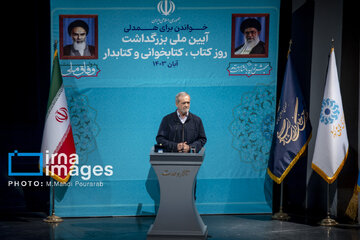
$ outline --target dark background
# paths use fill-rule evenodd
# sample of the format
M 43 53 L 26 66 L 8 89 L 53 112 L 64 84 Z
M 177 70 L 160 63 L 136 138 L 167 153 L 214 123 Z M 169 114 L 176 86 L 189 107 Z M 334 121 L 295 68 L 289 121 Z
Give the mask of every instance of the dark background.
M 48 177 L 8 177 L 8 153 L 17 150 L 21 152 L 40 152 L 50 82 L 51 70 L 50 41 L 50 2 L 42 0 L 34 1 L 14 1 L 2 9 L 4 13 L 8 11 L 11 17 L 2 20 L 4 38 L 2 59 L 4 63 L 3 68 L 1 94 L 2 116 L 0 120 L 0 208 L 1 214 L 9 214 L 33 212 L 49 212 L 49 187 L 8 187 L 8 181 L 15 180 L 47 181 Z

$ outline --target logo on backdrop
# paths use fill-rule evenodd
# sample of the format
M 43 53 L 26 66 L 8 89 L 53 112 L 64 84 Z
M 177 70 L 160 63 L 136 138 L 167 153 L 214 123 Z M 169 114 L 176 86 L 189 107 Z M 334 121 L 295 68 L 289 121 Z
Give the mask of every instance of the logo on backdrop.
M 175 10 L 175 5 L 173 1 L 169 0 L 161 0 L 157 5 L 157 9 L 159 13 L 165 16 L 168 16 L 172 14 Z
M 236 76 L 243 75 L 249 77 L 250 77 L 254 75 L 270 75 L 271 69 L 272 71 L 271 63 L 269 62 L 253 62 L 250 60 L 246 62 L 230 62 L 228 67 L 227 70 L 229 72 L 229 76 Z
M 98 77 L 99 72 L 101 71 L 98 65 L 94 63 L 88 62 L 84 62 L 81 64 L 73 64 L 70 60 L 70 64 L 61 64 L 62 70 L 62 77 L 74 77 L 77 79 L 79 79 L 83 77 Z

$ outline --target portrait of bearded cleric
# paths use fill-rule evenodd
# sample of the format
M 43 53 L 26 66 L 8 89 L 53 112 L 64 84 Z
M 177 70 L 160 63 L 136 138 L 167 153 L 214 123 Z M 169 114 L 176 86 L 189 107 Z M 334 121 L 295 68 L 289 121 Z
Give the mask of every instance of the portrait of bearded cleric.
M 231 54 L 232 58 L 239 58 L 264 57 L 268 57 L 268 24 L 269 14 L 233 14 L 232 19 L 232 50 Z

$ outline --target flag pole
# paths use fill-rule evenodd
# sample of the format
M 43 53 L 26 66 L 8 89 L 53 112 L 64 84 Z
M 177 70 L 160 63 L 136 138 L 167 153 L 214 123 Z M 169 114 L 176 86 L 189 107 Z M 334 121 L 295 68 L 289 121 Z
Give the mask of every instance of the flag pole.
M 63 220 L 62 218 L 55 215 L 55 186 L 53 178 L 51 178 L 51 193 L 52 191 L 51 198 L 52 205 L 51 210 L 51 215 L 44 219 L 43 220 L 44 222 L 51 223 L 58 223 L 63 222 Z M 55 39 L 54 48 L 54 53 L 57 49 L 57 45 L 58 41 L 56 40 Z
M 52 191 L 51 198 L 52 205 L 51 210 L 51 215 L 44 219 L 43 220 L 44 222 L 51 223 L 58 223 L 63 222 L 63 220 L 62 218 L 55 215 L 55 186 L 54 181 L 51 177 L 51 193 Z
M 281 191 L 280 192 L 280 207 L 279 212 L 275 213 L 271 218 L 275 220 L 286 221 L 290 219 L 290 217 L 287 213 L 283 212 L 283 180 L 280 184 Z M 289 46 L 287 54 L 287 58 L 289 57 L 291 50 L 292 43 L 292 39 L 290 39 L 289 44 Z
M 338 224 L 338 222 L 331 218 L 330 215 L 330 199 L 329 195 L 330 189 L 330 185 L 331 184 L 327 183 L 327 217 L 322 220 L 321 219 L 320 225 L 323 226 L 334 226 Z
M 287 54 L 287 58 L 288 58 L 291 51 L 292 41 L 292 39 L 290 39 L 289 44 L 289 46 Z
M 283 180 L 280 185 L 281 185 L 280 200 L 280 207 L 279 212 L 275 213 L 272 217 L 272 219 L 276 220 L 285 221 L 289 220 L 290 218 L 288 214 L 284 212 L 283 211 Z

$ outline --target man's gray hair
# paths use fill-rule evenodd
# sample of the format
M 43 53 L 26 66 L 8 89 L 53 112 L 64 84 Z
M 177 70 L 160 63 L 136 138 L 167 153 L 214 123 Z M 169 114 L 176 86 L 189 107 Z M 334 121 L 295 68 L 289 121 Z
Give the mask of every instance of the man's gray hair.
M 184 92 L 180 92 L 176 95 L 175 99 L 177 104 L 178 102 L 179 104 L 179 98 L 183 96 L 189 96 L 190 98 L 190 95 L 188 93 Z

